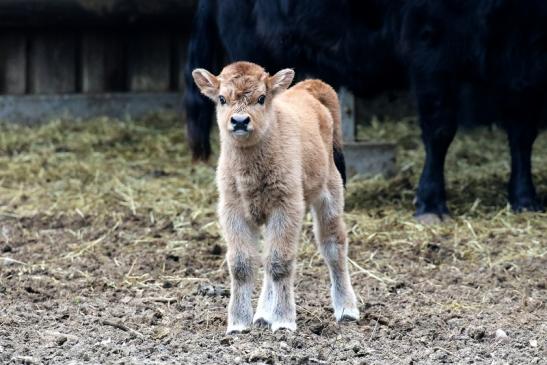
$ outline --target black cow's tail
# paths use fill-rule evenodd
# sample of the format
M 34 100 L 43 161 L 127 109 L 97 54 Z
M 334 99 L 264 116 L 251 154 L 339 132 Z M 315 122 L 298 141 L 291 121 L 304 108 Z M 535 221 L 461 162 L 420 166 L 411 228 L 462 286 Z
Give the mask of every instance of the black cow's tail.
M 192 71 L 196 68 L 204 68 L 212 72 L 218 57 L 218 51 L 220 42 L 218 38 L 218 31 L 215 19 L 216 7 L 216 0 L 200 0 L 198 6 L 188 47 L 187 55 L 187 59 L 184 71 L 184 75 L 186 84 L 186 91 L 184 99 L 187 121 L 187 138 L 194 160 L 200 160 L 205 161 L 209 158 L 211 153 L 210 134 L 213 122 L 213 115 L 214 109 L 211 101 L 201 94 L 192 77 Z

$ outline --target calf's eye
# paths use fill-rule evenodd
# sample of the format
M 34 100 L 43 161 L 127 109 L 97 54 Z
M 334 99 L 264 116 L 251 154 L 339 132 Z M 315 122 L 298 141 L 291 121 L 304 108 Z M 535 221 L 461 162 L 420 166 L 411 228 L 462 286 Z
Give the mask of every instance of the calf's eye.
M 261 95 L 258 99 L 258 104 L 263 105 L 265 102 L 265 95 Z
M 226 100 L 221 94 L 219 97 L 219 101 L 221 105 L 222 105 L 226 104 Z

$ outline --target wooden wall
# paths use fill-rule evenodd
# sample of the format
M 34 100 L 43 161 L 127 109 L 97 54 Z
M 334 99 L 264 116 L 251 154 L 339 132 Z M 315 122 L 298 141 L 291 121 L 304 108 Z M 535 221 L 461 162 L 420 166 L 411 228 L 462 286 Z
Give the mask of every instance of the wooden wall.
M 129 92 L 177 92 L 183 89 L 182 70 L 186 45 L 195 8 L 195 0 L 0 0 L 0 95 L 24 95 Z
M 38 30 L 11 30 L 0 34 L 0 93 L 5 95 L 125 92 L 158 92 L 181 91 L 183 87 L 181 75 L 186 44 L 187 34 L 169 30 L 146 29 L 129 32 L 122 30 Z

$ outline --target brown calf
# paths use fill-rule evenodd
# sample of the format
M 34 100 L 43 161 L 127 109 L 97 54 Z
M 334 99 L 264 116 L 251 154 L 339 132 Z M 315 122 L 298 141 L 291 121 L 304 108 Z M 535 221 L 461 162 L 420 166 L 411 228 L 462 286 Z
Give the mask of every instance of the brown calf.
M 270 77 L 261 66 L 246 62 L 238 62 L 225 67 L 217 77 L 202 68 L 193 71 L 194 80 L 203 93 L 217 103 L 216 111 L 221 140 L 221 150 L 217 172 L 217 182 L 220 196 L 219 215 L 224 237 L 228 246 L 227 257 L 231 278 L 231 296 L 228 311 L 228 333 L 247 331 L 253 322 L 258 325 L 270 325 L 273 331 L 281 328 L 296 330 L 296 313 L 294 295 L 295 262 L 301 225 L 307 207 L 311 207 L 317 244 L 329 268 L 332 286 L 331 293 L 336 319 L 358 320 L 359 313 L 347 266 L 347 241 L 343 216 L 343 181 L 332 154 L 340 153 L 340 111 L 336 93 L 330 86 L 318 80 L 303 81 L 288 89 L 295 74 L 291 69 L 282 70 Z M 264 226 L 264 280 L 254 319 L 251 300 L 255 270 L 253 264 L 260 233 L 260 226 Z

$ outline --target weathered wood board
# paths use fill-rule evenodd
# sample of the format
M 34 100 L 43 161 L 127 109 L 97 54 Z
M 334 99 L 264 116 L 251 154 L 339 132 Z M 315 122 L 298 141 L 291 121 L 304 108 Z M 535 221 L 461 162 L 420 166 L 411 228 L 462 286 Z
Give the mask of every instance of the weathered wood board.
M 81 91 L 85 93 L 120 92 L 128 90 L 127 83 L 127 71 L 125 66 L 127 62 L 127 40 L 126 35 L 111 31 L 87 31 L 82 35 L 81 42 Z
M 343 87 L 338 93 L 340 102 L 341 112 L 342 133 L 344 142 L 344 153 L 346 165 L 346 169 L 348 176 L 371 177 L 376 175 L 391 176 L 395 174 L 396 166 L 396 149 L 394 144 L 390 143 L 361 142 L 356 140 L 356 114 L 355 110 L 356 104 L 354 95 Z
M 105 94 L 85 95 L 81 94 L 63 95 L 37 95 L 15 96 L 0 96 L 0 121 L 27 124 L 43 123 L 55 119 L 87 119 L 99 116 L 108 116 L 116 118 L 139 118 L 156 112 L 171 111 L 175 112 L 182 116 L 182 97 L 180 93 L 120 93 L 118 94 Z
M 63 94 L 76 92 L 77 78 L 76 79 L 77 51 L 76 35 L 72 33 L 59 31 L 45 31 L 33 35 L 30 41 L 28 60 L 29 66 L 27 77 L 29 78 L 29 92 L 33 94 L 51 94 L 56 93 Z
M 9 31 L 0 33 L 0 94 L 23 94 L 26 92 L 27 70 L 27 38 L 25 32 L 21 31 Z
M 170 74 L 171 62 L 171 47 L 170 34 L 161 32 L 152 32 L 148 33 L 137 33 L 130 35 L 128 49 L 128 64 L 129 90 L 137 92 L 149 91 L 164 92 L 170 90 L 171 78 Z

